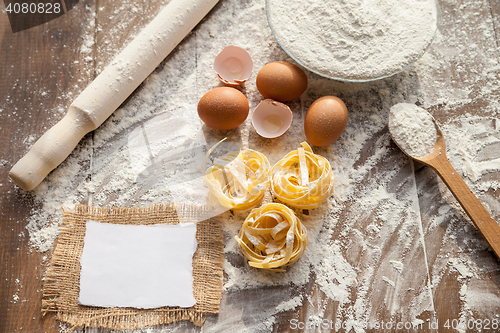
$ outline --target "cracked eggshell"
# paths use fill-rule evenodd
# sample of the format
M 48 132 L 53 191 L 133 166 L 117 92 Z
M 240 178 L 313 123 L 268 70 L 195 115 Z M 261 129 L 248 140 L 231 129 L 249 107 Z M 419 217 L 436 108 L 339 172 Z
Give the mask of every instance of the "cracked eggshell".
M 253 70 L 253 60 L 247 51 L 242 48 L 234 46 L 228 46 L 222 50 L 214 60 L 214 69 L 220 81 L 227 85 L 235 87 L 240 85 L 247 81 L 251 75 Z
M 288 106 L 286 105 L 270 99 L 262 100 L 254 111 L 252 117 L 252 124 L 258 134 L 265 138 L 275 138 L 284 134 L 290 127 L 292 122 L 293 116 L 292 112 Z

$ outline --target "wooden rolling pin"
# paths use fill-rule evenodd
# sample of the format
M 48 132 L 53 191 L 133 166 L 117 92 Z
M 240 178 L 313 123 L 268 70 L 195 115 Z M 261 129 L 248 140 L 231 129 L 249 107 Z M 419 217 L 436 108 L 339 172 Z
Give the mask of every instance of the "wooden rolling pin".
M 140 33 L 125 49 L 116 56 L 113 60 L 81 94 L 74 100 L 63 119 L 50 129 L 38 140 L 24 157 L 18 161 L 10 171 L 9 176 L 20 186 L 28 191 L 34 188 L 70 154 L 84 135 L 100 126 L 148 76 L 176 46 L 201 20 L 215 5 L 219 0 L 172 0 Z

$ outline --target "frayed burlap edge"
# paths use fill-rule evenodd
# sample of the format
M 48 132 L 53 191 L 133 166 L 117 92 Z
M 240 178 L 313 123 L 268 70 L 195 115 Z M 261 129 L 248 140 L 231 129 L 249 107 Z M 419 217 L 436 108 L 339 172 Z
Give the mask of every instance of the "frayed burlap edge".
M 74 212 L 65 209 L 57 245 L 45 276 L 42 303 L 42 313 L 55 312 L 58 320 L 77 327 L 97 327 L 113 329 L 133 329 L 170 323 L 183 320 L 191 321 L 196 326 L 202 326 L 207 313 L 218 313 L 222 288 L 223 262 L 224 258 L 222 228 L 220 223 L 214 218 L 198 222 L 196 235 L 198 246 L 193 258 L 193 292 L 197 303 L 191 308 L 167 307 L 152 309 L 117 308 L 107 308 L 83 306 L 78 303 L 80 270 L 80 258 L 82 253 L 87 220 L 93 220 L 103 223 L 147 225 L 156 224 L 179 224 L 177 210 L 181 207 L 184 218 L 192 213 L 193 219 L 200 216 L 200 208 L 183 205 L 166 204 L 142 208 L 101 208 L 77 205 Z

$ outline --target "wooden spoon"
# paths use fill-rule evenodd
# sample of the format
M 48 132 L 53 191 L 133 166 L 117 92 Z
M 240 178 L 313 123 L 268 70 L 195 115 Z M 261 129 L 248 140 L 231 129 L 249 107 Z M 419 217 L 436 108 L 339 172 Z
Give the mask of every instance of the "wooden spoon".
M 389 131 L 393 140 L 400 149 L 407 155 L 415 160 L 424 164 L 432 168 L 441 178 L 448 187 L 477 228 L 482 234 L 490 245 L 499 259 L 500 257 L 500 225 L 491 217 L 489 213 L 478 199 L 472 192 L 450 163 L 446 155 L 445 139 L 442 132 L 434 119 L 433 119 L 436 129 L 438 137 L 434 147 L 428 155 L 419 158 L 411 155 L 400 145 L 394 137 L 391 131 L 391 126 L 389 126 Z

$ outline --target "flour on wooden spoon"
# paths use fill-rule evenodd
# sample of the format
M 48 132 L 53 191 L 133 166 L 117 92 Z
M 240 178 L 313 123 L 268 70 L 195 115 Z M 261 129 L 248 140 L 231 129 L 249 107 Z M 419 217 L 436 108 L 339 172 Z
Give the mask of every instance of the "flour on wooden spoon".
M 405 152 L 413 157 L 419 158 L 428 155 L 433 149 L 437 141 L 438 135 L 432 115 L 425 110 L 413 104 L 405 103 L 400 103 L 391 107 L 389 117 L 389 127 L 392 137 L 403 150 Z

